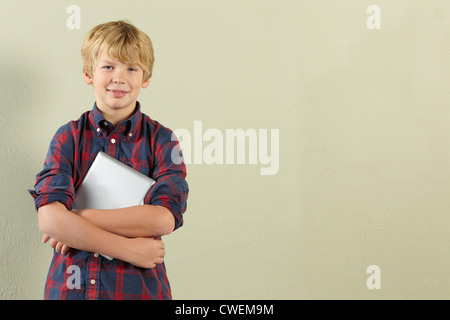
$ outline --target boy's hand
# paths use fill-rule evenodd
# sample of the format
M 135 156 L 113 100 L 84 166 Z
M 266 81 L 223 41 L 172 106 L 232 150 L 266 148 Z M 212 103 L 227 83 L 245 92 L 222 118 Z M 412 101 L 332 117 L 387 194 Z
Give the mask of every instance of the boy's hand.
M 161 264 L 165 255 L 164 244 L 162 240 L 154 238 L 129 238 L 129 251 L 128 249 L 129 258 L 125 260 L 138 267 L 149 268 L 154 268 L 157 264 Z M 50 247 L 54 248 L 58 254 L 66 255 L 70 248 L 70 247 L 52 238 L 45 233 L 42 238 L 42 243 L 49 243 Z
M 57 253 L 64 255 L 68 254 L 66 253 L 71 249 L 68 246 L 52 238 L 46 234 L 44 234 L 42 238 L 42 243 L 45 243 L 49 241 L 50 239 L 49 245 L 56 250 Z
M 131 256 L 128 261 L 136 266 L 146 268 L 154 268 L 158 264 L 163 263 L 163 259 L 165 255 L 164 244 L 162 240 L 153 238 L 130 238 L 130 251 Z

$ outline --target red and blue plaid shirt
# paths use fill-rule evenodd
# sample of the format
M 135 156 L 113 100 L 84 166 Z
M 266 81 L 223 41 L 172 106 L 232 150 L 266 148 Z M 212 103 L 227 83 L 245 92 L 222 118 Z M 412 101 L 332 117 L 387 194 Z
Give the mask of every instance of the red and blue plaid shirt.
M 186 169 L 184 163 L 179 161 L 171 161 L 174 148 L 179 151 L 179 144 L 171 131 L 141 112 L 138 101 L 136 111 L 131 118 L 122 122 L 114 129 L 113 125 L 105 119 L 95 104 L 92 110 L 81 115 L 78 120 L 70 122 L 58 129 L 51 142 L 42 170 L 36 177 L 35 190 L 29 190 L 35 201 L 36 210 L 43 205 L 57 201 L 62 203 L 71 211 L 76 190 L 99 151 L 105 152 L 157 181 L 144 199 L 146 204 L 160 205 L 169 209 L 175 217 L 175 230 L 182 225 L 188 194 L 188 186 L 186 180 Z M 72 249 L 64 256 L 55 252 L 48 273 L 44 295 L 44 299 L 171 299 L 172 295 L 164 263 L 150 269 L 140 268 L 118 259 L 108 260 L 95 253 Z M 79 286 L 73 279 L 77 270 L 80 276 Z

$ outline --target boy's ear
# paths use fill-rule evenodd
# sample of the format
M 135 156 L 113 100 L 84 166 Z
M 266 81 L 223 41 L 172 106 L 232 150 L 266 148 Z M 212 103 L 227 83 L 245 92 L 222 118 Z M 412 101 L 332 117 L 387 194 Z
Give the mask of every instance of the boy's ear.
M 142 88 L 147 88 L 150 82 L 150 78 L 147 79 L 147 80 L 142 83 Z
M 89 85 L 91 85 L 93 82 L 93 78 L 88 74 L 86 70 L 83 69 L 83 75 L 85 82 Z

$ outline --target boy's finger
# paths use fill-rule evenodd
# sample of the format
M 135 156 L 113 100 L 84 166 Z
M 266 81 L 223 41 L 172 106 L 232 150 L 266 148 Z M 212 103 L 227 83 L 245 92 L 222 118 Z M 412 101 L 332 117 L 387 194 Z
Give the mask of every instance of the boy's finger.
M 70 249 L 71 248 L 66 245 L 63 245 L 61 250 L 61 254 L 64 255 L 66 255 Z
M 42 238 L 42 243 L 46 243 L 50 238 L 51 237 L 46 234 L 44 234 Z
M 58 241 L 54 240 L 56 239 L 51 238 L 49 244 L 51 248 L 55 248 L 58 243 Z
M 64 245 L 60 242 L 57 242 L 55 249 L 57 253 L 61 254 L 61 250 L 63 246 Z

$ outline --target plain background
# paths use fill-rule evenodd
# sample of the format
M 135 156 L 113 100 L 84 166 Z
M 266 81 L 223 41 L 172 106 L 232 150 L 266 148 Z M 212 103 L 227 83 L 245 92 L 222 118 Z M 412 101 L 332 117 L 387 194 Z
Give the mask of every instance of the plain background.
M 260 165 L 187 165 L 190 193 L 184 226 L 166 238 L 166 264 L 175 299 L 450 299 L 449 273 L 450 99 L 450 5 L 449 1 L 385 0 L 366 1 L 280 0 L 229 0 L 122 1 L 2 0 L 0 14 L 0 150 L 1 154 L 0 215 L 0 299 L 41 299 L 52 250 L 42 243 L 32 199 L 26 191 L 34 186 L 35 175 L 41 170 L 50 140 L 58 127 L 93 107 L 94 92 L 82 79 L 80 50 L 85 34 L 97 24 L 126 18 L 150 36 L 154 44 L 156 61 L 151 84 L 139 97 L 143 112 L 172 129 L 184 128 L 193 132 L 194 121 L 202 121 L 203 129 L 279 129 L 280 166 L 277 175 L 261 176 Z M 381 30 L 371 30 L 366 26 L 367 8 L 374 3 L 381 8 Z M 66 28 L 68 5 L 78 5 L 81 11 L 81 29 Z M 366 284 L 369 265 L 378 265 L 381 271 L 381 288 L 370 290 Z

